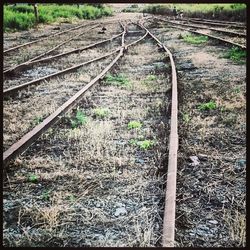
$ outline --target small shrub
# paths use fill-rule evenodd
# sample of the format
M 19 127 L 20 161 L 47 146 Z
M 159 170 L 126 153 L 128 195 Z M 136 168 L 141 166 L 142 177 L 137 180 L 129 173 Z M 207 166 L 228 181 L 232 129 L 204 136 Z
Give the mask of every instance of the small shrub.
M 114 76 L 110 74 L 108 74 L 105 78 L 105 83 L 109 85 L 120 86 L 130 86 L 130 83 L 128 79 L 123 75 L 119 74 L 115 76 Z
M 43 120 L 43 117 L 35 117 L 33 124 L 36 125 L 40 124 Z
M 246 57 L 246 51 L 241 49 L 238 47 L 233 47 L 225 54 L 224 58 L 228 58 L 236 62 L 241 63 L 245 63 Z
M 128 129 L 135 129 L 139 128 L 139 130 L 142 126 L 142 124 L 140 122 L 136 121 L 130 121 L 128 124 Z
M 187 35 L 183 37 L 183 40 L 188 43 L 193 44 L 200 44 L 204 43 L 208 41 L 208 37 L 206 36 L 201 36 L 203 35 L 199 36 Z
M 143 140 L 145 141 L 140 141 L 137 143 L 140 148 L 144 150 L 148 150 L 150 148 L 154 145 L 154 142 L 150 140 Z
M 211 102 L 200 104 L 198 107 L 198 109 L 202 111 L 205 110 L 212 110 L 217 108 L 215 107 L 217 107 L 215 102 L 213 101 L 209 101 Z
M 69 195 L 65 198 L 71 202 L 75 202 L 76 201 L 76 197 L 73 195 L 71 194 Z
M 34 174 L 30 174 L 28 177 L 28 181 L 34 183 L 38 181 L 39 177 L 38 176 Z
M 75 118 L 70 120 L 72 129 L 74 129 L 79 126 L 85 124 L 87 122 L 87 118 L 85 114 L 82 111 L 78 110 L 77 109 L 77 113 Z
M 189 115 L 184 113 L 182 113 L 182 118 L 185 123 L 188 123 L 191 119 Z
M 50 198 L 51 190 L 46 190 L 48 191 L 44 191 L 42 194 L 42 199 L 48 201 Z
M 141 149 L 143 150 L 147 150 L 151 148 L 154 144 L 154 141 L 150 140 L 142 140 L 140 141 L 136 139 L 130 139 L 129 142 L 132 145 L 137 146 Z
M 100 118 L 104 118 L 108 116 L 110 112 L 109 109 L 105 108 L 97 108 L 93 110 L 95 116 Z

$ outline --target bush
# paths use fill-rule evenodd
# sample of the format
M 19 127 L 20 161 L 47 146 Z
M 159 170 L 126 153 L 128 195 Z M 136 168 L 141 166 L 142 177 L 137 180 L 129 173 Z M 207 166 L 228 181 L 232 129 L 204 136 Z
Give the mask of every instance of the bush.
M 59 18 L 70 18 L 75 17 L 81 19 L 94 19 L 99 18 L 103 16 L 108 16 L 113 14 L 111 8 L 107 7 L 101 5 L 97 7 L 90 5 L 85 4 L 80 6 L 79 9 L 76 5 L 54 4 L 38 4 L 38 23 L 51 23 L 55 21 Z M 26 30 L 34 26 L 35 24 L 34 7 L 26 4 L 22 4 L 15 6 L 4 6 L 4 31 L 15 30 Z

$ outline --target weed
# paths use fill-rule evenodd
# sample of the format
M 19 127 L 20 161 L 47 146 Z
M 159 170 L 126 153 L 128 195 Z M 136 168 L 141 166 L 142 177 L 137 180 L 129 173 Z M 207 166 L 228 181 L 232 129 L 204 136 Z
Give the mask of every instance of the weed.
M 245 63 L 246 57 L 246 51 L 241 49 L 237 47 L 232 47 L 224 56 L 224 58 L 228 58 L 238 63 Z
M 182 113 L 182 118 L 185 123 L 189 123 L 189 122 L 191 119 L 189 115 L 184 113 Z
M 154 142 L 150 140 L 143 140 L 145 141 L 140 141 L 137 143 L 140 148 L 144 150 L 146 150 L 150 148 L 154 145 Z
M 110 112 L 109 109 L 105 108 L 97 108 L 93 110 L 95 116 L 100 118 L 104 118 L 108 116 Z
M 238 94 L 239 92 L 240 94 L 240 87 L 238 86 L 234 88 L 233 91 L 233 92 Z
M 71 202 L 75 202 L 76 201 L 76 197 L 73 195 L 71 194 L 69 195 L 65 198 Z
M 146 150 L 150 149 L 154 144 L 154 141 L 150 140 L 144 140 L 140 141 L 136 139 L 130 139 L 129 142 L 131 145 L 137 146 L 141 149 Z
M 130 121 L 128 124 L 128 129 L 135 129 L 139 128 L 139 130 L 142 126 L 142 124 L 140 122 L 136 121 Z
M 105 83 L 108 85 L 121 86 L 130 86 L 130 81 L 123 75 L 119 74 L 115 76 L 110 75 L 112 74 L 107 74 L 109 75 L 106 75 L 105 79 Z
M 193 44 L 200 44 L 204 43 L 208 41 L 208 37 L 206 36 L 204 36 L 200 35 L 202 36 L 187 35 L 183 37 L 183 40 L 188 43 Z
M 36 125 L 40 124 L 43 120 L 43 118 L 39 116 L 40 117 L 35 117 L 33 124 Z
M 28 181 L 34 183 L 36 183 L 38 181 L 39 177 L 38 176 L 34 174 L 30 174 L 28 177 Z
M 85 124 L 87 122 L 87 118 L 85 114 L 82 111 L 78 110 L 77 109 L 77 113 L 75 118 L 74 119 L 70 119 L 72 129 L 74 129 L 79 126 Z
M 210 102 L 201 104 L 198 106 L 199 111 L 200 110 L 212 110 L 217 108 L 215 107 L 217 107 L 215 102 L 211 100 Z
M 50 198 L 51 190 L 46 190 L 48 191 L 44 191 L 42 194 L 42 199 L 46 201 L 48 201 Z
M 113 14 L 111 8 L 107 7 L 98 8 L 91 5 L 86 4 L 82 5 L 78 8 L 73 5 L 69 5 L 61 4 L 63 5 L 51 4 L 39 4 L 38 9 L 38 19 L 39 23 L 51 23 L 56 21 L 60 18 L 72 19 L 74 17 L 81 19 L 94 19 L 99 18 L 103 16 L 108 16 Z M 34 27 L 35 23 L 34 8 L 26 4 L 22 4 L 15 6 L 4 6 L 4 18 L 3 23 L 4 31 L 25 30 L 30 29 L 28 28 Z
M 152 82 L 156 80 L 158 78 L 154 75 L 148 75 L 144 81 L 142 82 L 147 85 L 152 84 Z

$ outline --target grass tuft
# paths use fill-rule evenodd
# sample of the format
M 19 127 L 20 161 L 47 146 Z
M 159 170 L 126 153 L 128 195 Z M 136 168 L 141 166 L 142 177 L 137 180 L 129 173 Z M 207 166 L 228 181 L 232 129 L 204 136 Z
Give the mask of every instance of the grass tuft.
M 224 58 L 228 58 L 238 63 L 245 63 L 246 59 L 246 51 L 241 49 L 237 47 L 233 47 L 225 54 Z
M 129 86 L 131 85 L 129 80 L 123 75 L 122 74 L 114 75 L 114 76 L 110 74 L 108 74 L 105 78 L 105 82 L 107 85 L 122 86 Z
M 183 37 L 183 40 L 188 43 L 193 44 L 202 44 L 207 42 L 208 41 L 208 37 L 206 36 L 204 36 L 200 35 L 202 36 L 187 35 Z
M 211 100 L 210 102 L 204 103 L 199 105 L 198 108 L 198 109 L 202 111 L 205 110 L 212 110 L 217 108 L 215 107 L 217 107 L 215 102 Z
M 142 124 L 140 122 L 136 121 L 130 121 L 128 124 L 128 129 L 138 129 L 136 128 L 140 129 L 142 126 Z

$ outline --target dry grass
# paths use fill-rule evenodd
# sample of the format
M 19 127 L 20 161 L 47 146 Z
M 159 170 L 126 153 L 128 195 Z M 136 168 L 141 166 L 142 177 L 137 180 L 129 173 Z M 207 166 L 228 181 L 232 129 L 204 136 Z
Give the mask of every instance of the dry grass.
M 156 73 L 155 67 L 147 68 L 156 60 L 161 60 L 160 52 L 155 52 L 156 45 L 142 43 L 126 54 L 111 73 L 121 73 L 126 75 L 131 83 L 131 87 L 108 86 L 103 83 L 97 86 L 79 103 L 78 108 L 86 114 L 87 122 L 72 130 L 69 120 L 76 116 L 76 108 L 69 112 L 59 123 L 46 133 L 21 157 L 14 162 L 9 171 L 5 183 L 5 213 L 12 211 L 13 203 L 17 203 L 17 211 L 21 211 L 19 224 L 23 231 L 17 230 L 18 213 L 11 218 L 4 214 L 4 239 L 5 245 L 26 246 L 107 246 L 115 247 L 128 246 L 132 247 L 141 246 L 157 246 L 161 244 L 162 220 L 165 178 L 159 174 L 159 169 L 165 167 L 163 159 L 166 155 L 167 135 L 167 124 L 164 119 L 167 102 L 165 93 L 169 86 L 168 78 L 164 77 L 163 71 Z M 129 140 L 140 138 L 154 140 L 155 144 L 151 150 L 143 150 L 129 143 Z M 73 74 L 67 77 L 67 81 L 74 83 L 93 74 L 92 70 L 98 63 L 82 71 L 77 76 Z M 101 119 L 95 116 L 93 109 L 108 107 L 110 112 L 108 117 Z M 140 120 L 143 124 L 141 129 L 133 131 L 127 128 L 128 122 L 133 119 Z M 145 79 L 151 74 L 157 74 L 157 79 L 145 85 Z M 33 173 L 39 178 L 36 183 L 29 182 L 26 177 Z M 141 52 L 146 50 L 151 55 L 137 60 Z M 9 195 L 15 191 L 15 198 Z M 136 70 L 137 75 L 131 70 Z

